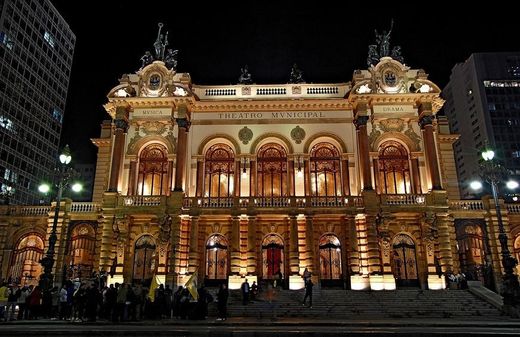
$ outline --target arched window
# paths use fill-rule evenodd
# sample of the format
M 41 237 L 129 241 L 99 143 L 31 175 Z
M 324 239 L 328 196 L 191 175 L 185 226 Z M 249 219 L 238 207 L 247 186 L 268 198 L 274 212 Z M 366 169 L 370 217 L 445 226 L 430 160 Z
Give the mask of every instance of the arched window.
M 72 230 L 68 256 L 66 258 L 70 259 L 68 273 L 68 277 L 72 279 L 79 278 L 89 278 L 92 274 L 95 256 L 96 233 L 94 227 L 88 223 L 81 223 L 74 226 Z
M 339 152 L 335 146 L 329 143 L 318 143 L 312 147 L 310 154 L 311 191 L 313 196 L 341 196 L 341 184 L 340 161 L 340 157 Z
M 518 235 L 515 240 L 514 243 L 514 256 L 519 262 L 520 260 L 520 235 Z M 517 274 L 520 274 L 520 264 L 517 264 L 516 268 L 517 270 Z
M 150 144 L 141 152 L 139 160 L 138 187 L 138 195 L 167 195 L 169 191 L 168 185 L 169 187 L 168 171 L 169 171 L 166 147 L 160 144 Z
M 37 285 L 39 276 L 41 275 L 43 271 L 40 262 L 44 253 L 44 243 L 42 237 L 34 233 L 26 235 L 19 240 L 13 253 L 10 265 L 10 269 L 8 274 L 11 282 L 19 284 Z
M 135 242 L 133 274 L 133 282 L 137 281 L 143 284 L 149 284 L 154 274 L 156 265 L 156 246 L 155 241 L 151 235 L 143 235 Z
M 227 278 L 227 264 L 228 258 L 227 253 L 228 243 L 226 239 L 223 235 L 215 234 L 210 236 L 207 242 L 206 247 L 206 277 L 209 279 L 218 279 L 222 280 Z
M 273 197 L 286 196 L 287 192 L 287 155 L 285 150 L 281 145 L 274 143 L 269 143 L 262 146 L 258 151 L 257 170 L 257 190 L 259 196 L 268 197 Z
M 408 152 L 404 146 L 397 142 L 393 141 L 388 141 L 381 145 L 379 153 L 379 181 L 381 185 L 380 190 L 382 193 L 389 194 L 406 194 L 411 192 L 410 183 L 409 159 Z
M 322 280 L 336 280 L 341 279 L 342 275 L 341 252 L 341 247 L 340 242 L 337 236 L 333 234 L 326 234 L 321 237 L 319 242 L 320 258 L 320 272 Z
M 468 279 L 473 280 L 480 280 L 484 282 L 489 281 L 485 279 L 485 269 L 488 267 L 486 261 L 486 256 L 485 254 L 486 250 L 483 232 L 480 224 L 471 223 L 457 228 L 457 238 L 459 258 L 461 271 L 465 274 Z
M 223 144 L 215 144 L 207 150 L 205 158 L 205 196 L 211 198 L 229 197 L 233 195 L 234 185 L 235 158 L 234 153 L 230 146 Z
M 278 273 L 284 273 L 284 253 L 283 255 L 284 246 L 283 239 L 279 235 L 275 234 L 270 234 L 265 236 L 262 243 L 263 271 L 263 279 L 274 279 Z
M 393 240 L 393 257 L 392 262 L 393 272 L 398 285 L 405 286 L 418 285 L 418 274 L 416 256 L 416 247 L 414 242 L 410 236 L 406 234 L 397 234 Z

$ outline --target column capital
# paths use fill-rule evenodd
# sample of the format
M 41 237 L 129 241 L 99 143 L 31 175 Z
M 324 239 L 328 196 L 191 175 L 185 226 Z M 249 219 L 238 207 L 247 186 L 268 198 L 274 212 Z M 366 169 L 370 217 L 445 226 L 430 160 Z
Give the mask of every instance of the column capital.
M 359 127 L 364 126 L 366 126 L 369 118 L 369 116 L 357 116 L 354 120 L 354 124 L 356 127 L 356 129 L 359 129 Z
M 175 119 L 177 124 L 180 128 L 183 128 L 188 132 L 191 125 L 191 121 L 190 121 L 186 118 L 177 118 Z
M 432 115 L 423 115 L 419 120 L 419 124 L 423 130 L 426 126 L 430 125 L 434 124 L 433 123 L 434 116 Z

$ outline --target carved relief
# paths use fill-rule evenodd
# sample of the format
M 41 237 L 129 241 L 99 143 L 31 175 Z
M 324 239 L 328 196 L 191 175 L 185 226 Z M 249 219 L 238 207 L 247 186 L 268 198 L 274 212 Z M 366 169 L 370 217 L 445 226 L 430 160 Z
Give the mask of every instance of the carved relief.
M 162 135 L 166 129 L 166 125 L 165 124 L 158 121 L 148 121 L 144 123 L 143 122 L 142 129 L 143 127 L 143 132 L 147 135 L 157 134 Z
M 142 138 L 139 133 L 138 128 L 137 130 L 136 128 L 134 137 L 131 138 L 128 145 L 128 149 L 132 149 L 135 144 Z
M 296 144 L 300 144 L 305 137 L 306 135 L 305 130 L 301 128 L 298 126 L 296 126 L 296 127 L 292 129 L 290 134 L 292 139 L 294 140 Z
M 293 86 L 292 89 L 292 94 L 301 94 L 301 86 Z
M 170 143 L 171 144 L 173 149 L 173 153 L 176 153 L 177 139 L 173 134 L 172 130 L 171 129 L 165 137 Z
M 213 232 L 216 233 L 220 233 L 221 231 L 221 225 L 217 223 L 214 223 L 213 226 Z
M 420 150 L 421 148 L 420 146 L 421 140 L 420 136 L 412 129 L 411 125 L 408 125 L 408 129 L 403 133 L 415 144 L 416 150 Z
M 385 132 L 401 132 L 403 131 L 405 126 L 405 122 L 401 119 L 397 118 L 392 118 L 380 121 L 380 128 Z
M 245 127 L 240 130 L 238 135 L 240 140 L 241 140 L 244 145 L 248 144 L 251 139 L 253 138 L 253 134 L 252 130 L 245 126 Z
M 380 137 L 382 133 L 378 130 L 377 125 L 378 124 L 373 124 L 373 126 L 371 132 L 369 136 L 369 143 L 373 149 L 374 146 L 374 142 Z

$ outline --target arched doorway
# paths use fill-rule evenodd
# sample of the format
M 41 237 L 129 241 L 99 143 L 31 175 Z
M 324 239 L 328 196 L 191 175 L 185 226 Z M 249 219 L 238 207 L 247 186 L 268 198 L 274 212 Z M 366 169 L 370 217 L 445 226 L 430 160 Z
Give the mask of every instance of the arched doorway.
M 407 149 L 401 144 L 395 141 L 387 141 L 381 145 L 378 158 L 379 166 L 379 192 L 386 194 L 403 194 L 412 193 L 409 163 L 409 157 Z
M 320 262 L 320 277 L 322 286 L 342 286 L 342 270 L 341 247 L 340 242 L 337 236 L 333 234 L 325 234 L 319 239 Z
M 406 234 L 399 234 L 394 237 L 393 243 L 392 266 L 394 275 L 396 279 L 397 286 L 419 286 L 416 252 L 416 247 L 412 238 Z
M 40 262 L 44 254 L 44 243 L 42 237 L 38 234 L 32 233 L 24 236 L 19 240 L 13 253 L 8 274 L 11 282 L 13 283 L 25 285 L 37 285 L 39 278 L 43 271 Z
M 211 146 L 206 153 L 205 162 L 204 196 L 213 199 L 227 198 L 233 196 L 234 187 L 235 156 L 231 147 L 225 144 L 216 144 Z
M 330 201 L 335 201 L 342 195 L 342 191 L 340 163 L 340 153 L 336 147 L 329 143 L 322 142 L 313 146 L 310 152 L 311 191 L 313 196 L 324 197 L 323 200 Z
M 169 185 L 169 164 L 167 156 L 167 150 L 165 146 L 157 143 L 146 146 L 142 151 L 139 157 L 138 185 L 137 194 L 140 195 L 168 195 L 170 190 Z
M 263 238 L 262 244 L 263 278 L 266 279 L 274 279 L 276 274 L 281 273 L 284 277 L 284 246 L 283 239 L 279 235 L 275 234 L 270 234 Z
M 220 283 L 227 278 L 228 274 L 228 243 L 226 239 L 223 235 L 219 234 L 214 234 L 209 237 L 207 241 L 206 248 L 206 278 L 208 285 L 215 282 Z
M 77 279 L 75 278 L 83 279 L 91 277 L 94 263 L 95 255 L 96 233 L 94 227 L 88 223 L 79 223 L 72 228 L 71 237 L 68 256 L 65 258 L 69 259 L 67 274 L 66 274 L 69 279 Z
M 155 241 L 151 235 L 142 235 L 135 243 L 134 257 L 133 272 L 133 282 L 139 282 L 148 286 L 154 274 L 156 265 L 156 245 Z
M 269 143 L 262 146 L 258 151 L 257 166 L 257 192 L 258 196 L 270 199 L 287 195 L 287 155 L 283 146 L 275 143 Z
M 461 270 L 465 275 L 468 280 L 479 280 L 488 288 L 493 289 L 494 285 L 492 273 L 492 268 L 489 261 L 487 261 L 486 256 L 487 248 L 484 233 L 481 224 L 472 222 L 467 222 L 457 227 L 457 241 L 460 266 Z

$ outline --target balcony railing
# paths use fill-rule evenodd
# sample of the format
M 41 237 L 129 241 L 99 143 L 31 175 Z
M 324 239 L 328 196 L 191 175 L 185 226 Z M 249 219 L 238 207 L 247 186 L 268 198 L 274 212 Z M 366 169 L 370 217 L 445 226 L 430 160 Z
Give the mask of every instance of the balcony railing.
M 71 206 L 71 212 L 80 213 L 85 213 L 98 212 L 101 206 L 97 203 L 87 202 L 73 202 Z
M 231 197 L 219 198 L 197 197 L 186 197 L 183 204 L 184 208 L 246 208 L 250 207 L 261 208 L 287 208 L 294 207 L 298 208 L 311 207 L 363 207 L 363 198 L 357 196 L 335 197 L 300 197 L 295 196 L 291 197 Z
M 119 200 L 119 205 L 122 206 L 130 207 L 151 206 L 158 206 L 165 205 L 167 196 L 122 196 Z
M 453 200 L 449 202 L 450 205 L 450 209 L 455 210 L 484 210 L 484 205 L 482 201 L 483 200 Z
M 381 197 L 381 205 L 390 205 L 394 206 L 405 205 L 416 205 L 421 206 L 426 205 L 426 195 L 422 194 L 382 194 Z

